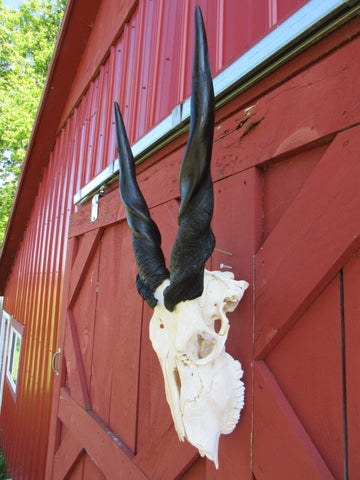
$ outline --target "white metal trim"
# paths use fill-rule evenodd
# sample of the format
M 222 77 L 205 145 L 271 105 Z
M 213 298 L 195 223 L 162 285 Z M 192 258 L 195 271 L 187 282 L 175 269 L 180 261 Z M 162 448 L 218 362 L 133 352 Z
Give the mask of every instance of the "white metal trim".
M 339 12 L 357 4 L 358 0 L 311 0 L 285 21 L 274 29 L 253 47 L 235 61 L 214 78 L 214 90 L 217 107 L 227 102 L 239 92 L 239 85 L 260 69 L 272 59 L 300 41 L 314 31 L 315 27 L 319 27 L 335 16 Z M 172 113 L 132 146 L 132 150 L 135 160 L 138 161 L 157 146 L 162 145 L 167 141 L 181 134 L 186 128 L 190 115 L 190 96 L 183 103 L 176 106 Z M 74 204 L 83 203 L 102 186 L 111 182 L 116 176 L 119 170 L 118 159 L 114 161 L 87 184 L 74 196 Z

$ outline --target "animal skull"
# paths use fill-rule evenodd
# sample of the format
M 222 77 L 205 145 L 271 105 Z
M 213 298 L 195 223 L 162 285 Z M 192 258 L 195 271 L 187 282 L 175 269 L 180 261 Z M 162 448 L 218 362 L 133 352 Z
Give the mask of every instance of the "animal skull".
M 189 139 L 180 169 L 179 186 L 181 197 L 178 218 L 179 229 L 171 253 L 169 270 L 161 247 L 161 234 L 151 215 L 148 207 L 137 182 L 135 163 L 118 104 L 115 103 L 116 140 L 119 157 L 119 189 L 126 213 L 128 223 L 132 231 L 133 248 L 139 271 L 136 281 L 137 289 L 142 297 L 154 311 L 150 324 L 150 338 L 160 362 L 165 382 L 166 395 L 180 441 L 186 439 L 199 449 L 200 454 L 213 460 L 218 469 L 218 443 L 220 434 L 232 432 L 237 422 L 244 402 L 244 386 L 240 379 L 243 374 L 240 363 L 224 351 L 230 324 L 225 313 L 235 310 L 248 284 L 244 281 L 235 281 L 231 272 L 207 272 L 204 267 L 215 247 L 215 238 L 210 225 L 213 212 L 214 198 L 210 168 L 215 116 L 215 102 L 205 30 L 200 8 L 195 8 L 195 39 Z
M 232 272 L 212 272 L 204 270 L 204 292 L 199 298 L 178 303 L 173 312 L 169 312 L 164 305 L 163 293 L 170 280 L 166 280 L 155 290 L 155 296 L 158 301 L 150 323 L 150 338 L 163 372 L 167 400 L 171 410 L 176 430 L 181 441 L 185 438 L 197 448 L 202 456 L 206 455 L 218 467 L 218 445 L 220 434 L 231 433 L 236 425 L 244 404 L 244 386 L 241 380 L 243 373 L 240 363 L 225 352 L 225 344 L 230 326 L 225 313 L 231 312 L 236 308 L 249 284 L 244 281 L 235 281 Z

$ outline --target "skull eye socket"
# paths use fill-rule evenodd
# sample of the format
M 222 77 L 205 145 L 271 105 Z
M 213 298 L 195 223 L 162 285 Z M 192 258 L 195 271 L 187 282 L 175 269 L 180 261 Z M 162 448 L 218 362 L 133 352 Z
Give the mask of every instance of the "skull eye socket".
M 191 337 L 189 343 L 188 342 L 187 354 L 196 361 L 197 360 L 201 360 L 205 359 L 212 354 L 216 346 L 217 342 L 215 337 L 209 333 L 205 331 L 200 331 Z

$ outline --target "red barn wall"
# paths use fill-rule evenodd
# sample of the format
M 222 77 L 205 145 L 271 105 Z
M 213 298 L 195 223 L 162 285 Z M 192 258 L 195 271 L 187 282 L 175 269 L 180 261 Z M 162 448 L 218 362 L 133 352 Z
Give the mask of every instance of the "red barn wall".
M 359 464 L 356 446 L 359 440 L 357 393 L 359 389 L 353 337 L 358 332 L 354 294 L 359 284 L 359 199 L 358 195 L 359 105 L 355 101 L 360 64 L 349 61 L 358 49 L 360 25 L 357 18 L 217 111 L 212 168 L 215 197 L 213 226 L 219 250 L 213 253 L 210 262 L 214 270 L 227 259 L 238 277 L 250 280 L 250 289 L 230 319 L 231 331 L 227 345 L 228 351 L 241 360 L 245 372 L 246 404 L 238 426 L 231 435 L 222 437 L 220 443 L 220 469 L 216 472 L 212 463 L 200 458 L 189 445 L 178 442 L 165 401 L 161 372 L 148 338 L 149 307 L 142 306 L 134 286 L 136 268 L 131 249 L 131 237 L 116 186 L 111 186 L 100 200 L 99 216 L 96 222 L 90 222 L 90 201 L 83 205 L 71 217 L 69 231 L 71 254 L 67 271 L 70 287 L 64 301 L 67 333 L 75 326 L 77 341 L 65 333 L 64 380 L 57 401 L 59 409 L 55 417 L 63 425 L 48 470 L 60 477 L 91 479 L 115 478 L 120 471 L 127 478 L 229 479 L 233 478 L 265 480 L 344 479 L 356 480 Z M 186 141 L 184 134 L 139 166 L 138 178 L 153 217 L 160 227 L 165 255 L 168 261 L 174 239 L 178 206 L 177 176 Z M 245 108 L 253 107 L 247 129 Z M 100 417 L 106 427 L 102 429 L 93 417 Z M 84 370 L 79 383 L 79 356 Z M 121 446 L 109 440 L 109 429 L 111 438 L 121 439 Z M 334 96 L 340 85 L 342 95 Z M 220 250 L 233 253 L 230 258 Z
M 192 13 L 197 2 L 202 8 L 207 29 L 212 69 L 214 75 L 256 41 L 281 17 L 285 17 L 303 2 L 294 0 L 277 2 L 278 18 L 268 6 L 276 3 L 247 1 L 240 4 L 237 0 L 160 2 L 156 1 L 124 2 L 123 16 L 127 21 L 122 25 L 114 25 L 113 14 L 116 1 L 103 1 L 76 78 L 68 98 L 64 100 L 64 110 L 54 148 L 44 172 L 20 248 L 6 286 L 4 308 L 8 313 L 25 326 L 17 399 L 15 403 L 5 384 L 0 421 L 1 442 L 5 448 L 14 479 L 20 478 L 39 479 L 44 476 L 52 386 L 51 359 L 56 347 L 69 217 L 74 210 L 73 195 L 116 157 L 112 113 L 113 100 L 119 100 L 131 142 L 138 140 L 190 94 L 193 40 Z M 104 25 L 111 25 L 104 42 Z M 262 89 L 248 96 L 253 99 L 262 93 Z M 150 48 L 154 42 L 157 48 Z

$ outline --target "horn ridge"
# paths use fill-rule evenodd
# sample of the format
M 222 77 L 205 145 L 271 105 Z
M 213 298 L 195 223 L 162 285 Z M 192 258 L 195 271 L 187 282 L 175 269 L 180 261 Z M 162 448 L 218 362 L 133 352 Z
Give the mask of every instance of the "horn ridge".
M 139 271 L 136 281 L 137 290 L 152 309 L 157 303 L 154 293 L 156 289 L 165 279 L 169 278 L 169 272 L 166 267 L 163 253 L 161 249 L 161 234 L 156 224 L 151 218 L 148 207 L 136 180 L 135 164 L 130 145 L 118 104 L 116 101 L 114 104 L 116 131 L 116 138 L 119 161 L 119 186 L 120 194 L 125 210 L 128 224 L 132 231 L 133 248 Z
M 172 312 L 178 302 L 196 298 L 202 294 L 203 288 L 204 264 L 212 253 L 215 246 L 215 238 L 210 226 L 214 206 L 213 190 L 210 167 L 213 139 L 215 108 L 214 92 L 209 59 L 205 29 L 200 8 L 196 6 L 195 17 L 195 42 L 191 100 L 191 117 L 189 138 L 180 171 L 179 185 L 181 196 L 181 200 L 178 218 L 179 229 L 171 255 L 170 266 L 170 285 L 164 290 L 164 300 L 166 308 Z
M 181 202 L 179 212 L 179 222 L 180 224 L 182 215 L 198 186 L 204 178 L 210 176 L 210 163 L 211 159 L 214 130 L 215 105 L 213 84 L 208 53 L 206 34 L 200 7 L 198 5 L 195 10 L 195 41 L 192 80 L 190 128 L 189 137 L 180 172 L 180 182 Z

